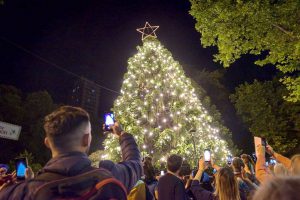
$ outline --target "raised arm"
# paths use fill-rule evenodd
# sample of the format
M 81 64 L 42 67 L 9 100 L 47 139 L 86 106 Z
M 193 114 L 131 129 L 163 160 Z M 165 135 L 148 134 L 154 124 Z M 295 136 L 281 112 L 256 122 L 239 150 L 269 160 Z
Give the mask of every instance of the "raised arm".
M 193 179 L 192 184 L 190 190 L 191 190 L 193 194 L 196 199 L 210 200 L 214 199 L 214 197 L 213 193 L 210 192 L 201 187 L 200 182 L 200 180 L 204 171 L 206 167 L 204 160 L 201 158 L 199 161 L 198 171 Z
M 268 170 L 265 164 L 265 147 L 261 145 L 259 145 L 255 148 L 257 149 L 256 155 L 257 153 L 257 161 L 255 167 L 256 174 L 256 178 L 262 183 L 266 181 L 267 180 L 272 177 L 272 175 Z
M 281 163 L 288 169 L 290 169 L 291 165 L 291 160 L 288 158 L 283 156 L 283 155 L 276 153 L 270 145 L 268 145 L 266 149 L 266 152 L 270 155 L 274 157 L 277 161 Z
M 119 136 L 119 142 L 121 147 L 122 157 L 122 161 L 118 163 L 114 163 L 111 161 L 101 161 L 98 166 L 108 169 L 112 173 L 114 177 L 121 181 L 127 189 L 128 193 L 129 192 L 141 177 L 143 173 L 141 159 L 140 151 L 139 150 L 136 142 L 133 136 L 130 134 L 123 131 L 117 122 L 116 122 L 114 126 L 112 126 L 113 133 Z

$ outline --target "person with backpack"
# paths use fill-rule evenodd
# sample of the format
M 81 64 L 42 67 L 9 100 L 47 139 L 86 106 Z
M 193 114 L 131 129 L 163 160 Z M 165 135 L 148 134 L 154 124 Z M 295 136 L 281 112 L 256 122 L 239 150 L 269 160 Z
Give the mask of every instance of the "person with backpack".
M 195 199 L 198 200 L 225 200 L 229 199 L 234 200 L 246 200 L 246 197 L 242 194 L 240 193 L 238 183 L 231 168 L 227 167 L 221 168 L 217 171 L 216 175 L 215 186 L 215 191 L 213 192 L 208 191 L 203 188 L 200 183 L 200 180 L 204 171 L 208 168 L 209 165 L 205 162 L 203 158 L 200 158 L 198 166 L 198 170 L 194 178 L 191 186 L 191 190 Z
M 140 153 L 136 143 L 132 135 L 122 131 L 117 123 L 112 126 L 113 133 L 119 137 L 121 149 L 123 157 L 123 162 L 116 164 L 113 163 L 111 171 L 101 168 L 93 168 L 87 154 L 91 141 L 91 128 L 89 114 L 80 107 L 62 106 L 47 116 L 45 118 L 44 127 L 46 134 L 44 142 L 47 147 L 51 150 L 52 157 L 35 178 L 27 179 L 24 181 L 15 182 L 3 188 L 0 192 L 0 200 L 19 199 L 41 199 L 45 200 L 50 199 L 118 199 L 127 199 L 127 194 L 140 178 L 142 174 L 142 169 Z

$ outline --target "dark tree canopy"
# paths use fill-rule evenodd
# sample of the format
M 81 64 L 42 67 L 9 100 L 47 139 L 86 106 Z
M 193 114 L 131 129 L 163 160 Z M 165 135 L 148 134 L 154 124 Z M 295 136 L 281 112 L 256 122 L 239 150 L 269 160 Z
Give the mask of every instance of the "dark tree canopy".
M 7 162 L 26 150 L 34 155 L 35 161 L 41 163 L 45 163 L 50 157 L 50 152 L 44 145 L 44 139 L 43 120 L 45 116 L 54 110 L 55 106 L 51 97 L 48 92 L 45 91 L 35 92 L 25 95 L 19 90 L 12 86 L 4 85 L 0 85 L 0 121 L 2 121 L 18 125 L 22 127 L 20 136 L 18 141 L 9 140 L 0 138 L 0 146 L 5 150 L 5 154 L 1 155 L 1 159 L 0 162 Z
M 201 33 L 201 42 L 204 47 L 213 46 L 218 46 L 218 53 L 215 57 L 215 61 L 222 63 L 226 67 L 228 67 L 243 55 L 248 54 L 259 55 L 266 56 L 262 59 L 256 61 L 256 64 L 262 66 L 269 64 L 275 65 L 281 71 L 287 75 L 280 80 L 286 85 L 289 92 L 286 97 L 287 100 L 295 102 L 300 100 L 300 79 L 299 75 L 300 63 L 300 0 L 281 1 L 267 0 L 255 0 L 251 1 L 245 0 L 218 0 L 214 1 L 206 0 L 190 0 L 191 6 L 190 14 L 196 19 L 196 30 Z
M 282 97 L 288 93 L 287 89 L 277 80 L 272 81 L 260 82 L 256 80 L 252 84 L 246 83 L 237 87 L 235 93 L 230 96 L 230 97 L 236 108 L 237 114 L 241 116 L 243 120 L 248 126 L 253 135 L 259 136 L 267 138 L 269 144 L 273 146 L 278 151 L 282 153 L 294 152 L 297 147 L 299 148 L 300 130 L 300 103 L 292 103 L 284 100 Z

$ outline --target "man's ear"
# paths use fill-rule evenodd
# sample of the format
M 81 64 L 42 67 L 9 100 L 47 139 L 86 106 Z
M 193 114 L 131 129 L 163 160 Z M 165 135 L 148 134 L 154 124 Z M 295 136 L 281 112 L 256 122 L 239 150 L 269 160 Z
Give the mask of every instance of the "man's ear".
M 50 142 L 48 137 L 45 137 L 44 142 L 45 146 L 50 149 L 51 149 L 50 146 Z
M 90 140 L 90 135 L 88 134 L 84 134 L 82 138 L 82 146 L 86 147 L 89 146 Z

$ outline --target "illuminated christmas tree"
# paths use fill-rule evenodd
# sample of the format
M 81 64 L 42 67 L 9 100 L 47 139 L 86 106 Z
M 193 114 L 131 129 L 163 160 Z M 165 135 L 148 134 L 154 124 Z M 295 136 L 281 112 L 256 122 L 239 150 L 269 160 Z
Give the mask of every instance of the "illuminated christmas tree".
M 171 54 L 156 38 L 155 31 L 159 26 L 151 26 L 147 22 L 145 27 L 137 30 L 143 34 L 143 45 L 137 47 L 138 52 L 128 60 L 128 71 L 124 76 L 124 81 L 121 90 L 121 95 L 115 100 L 113 110 L 117 119 L 123 126 L 124 130 L 134 135 L 142 152 L 143 156 L 150 155 L 156 161 L 164 161 L 167 155 L 174 153 L 180 154 L 186 159 L 196 161 L 206 148 L 211 150 L 214 155 L 215 160 L 221 161 L 225 161 L 226 155 L 230 154 L 227 142 L 219 137 L 219 128 L 212 126 L 213 119 L 205 109 L 197 96 L 190 79 L 186 77 L 180 63 L 174 60 Z M 120 161 L 120 149 L 117 138 L 110 133 L 104 142 L 105 150 L 102 159 L 111 159 L 116 161 Z

